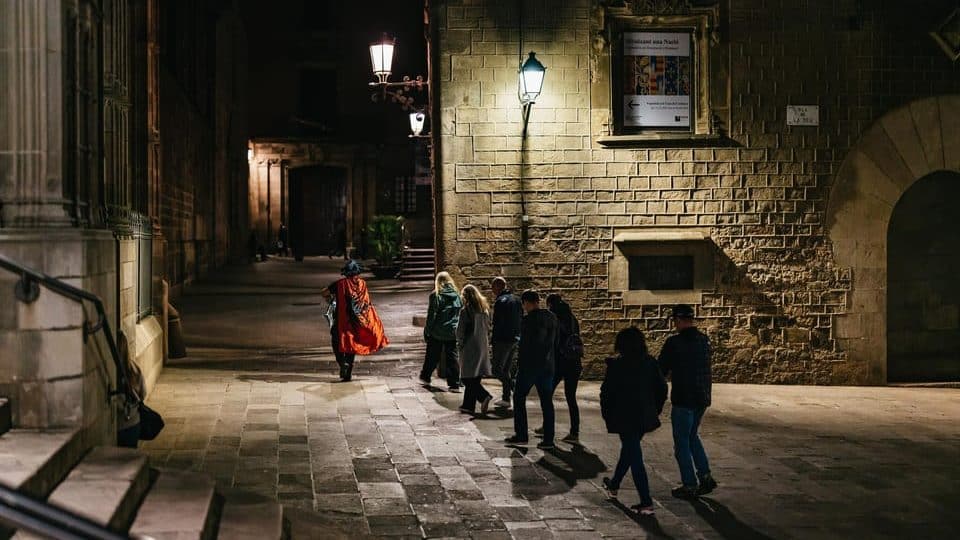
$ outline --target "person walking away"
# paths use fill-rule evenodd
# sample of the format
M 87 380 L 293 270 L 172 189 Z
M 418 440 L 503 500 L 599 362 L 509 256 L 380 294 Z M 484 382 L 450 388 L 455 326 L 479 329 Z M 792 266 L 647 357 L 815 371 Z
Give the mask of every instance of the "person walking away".
M 119 402 L 120 408 L 117 423 L 117 447 L 137 448 L 140 439 L 141 423 L 139 408 L 141 402 L 146 393 L 144 382 L 141 371 L 131 357 L 128 342 L 123 332 L 119 332 L 117 336 L 117 351 L 122 365 L 124 366 L 127 386 L 121 394 Z
M 565 386 L 564 392 L 570 416 L 570 431 L 562 440 L 570 442 L 579 442 L 580 415 L 576 396 L 579 380 L 582 373 L 582 359 L 584 352 L 583 343 L 580 337 L 580 330 L 579 323 L 569 306 L 558 293 L 547 295 L 546 302 L 549 310 L 557 316 L 558 322 L 558 339 L 555 354 L 555 362 L 554 391 L 562 381 Z M 538 434 L 542 434 L 543 428 L 535 430 Z
M 632 507 L 642 515 L 653 515 L 654 508 L 642 454 L 641 442 L 643 435 L 661 427 L 659 417 L 667 397 L 667 384 L 655 360 L 648 353 L 643 333 L 634 326 L 620 331 L 616 337 L 614 349 L 617 355 L 606 360 L 607 369 L 600 391 L 601 413 L 609 433 L 617 434 L 622 442 L 619 457 L 612 479 L 605 477 L 601 480 L 610 498 L 616 498 L 622 480 L 629 468 L 640 499 L 639 505 Z
M 356 355 L 371 355 L 382 349 L 390 343 L 385 334 L 382 323 L 371 301 L 366 283 L 360 276 L 361 270 L 359 264 L 353 260 L 349 260 L 341 271 L 343 277 L 324 289 L 324 297 L 329 301 L 335 303 L 331 327 L 331 343 L 339 368 L 340 381 L 349 382 L 352 378 L 352 372 Z
M 552 401 L 555 361 L 554 356 L 557 343 L 557 318 L 551 311 L 540 308 L 540 294 L 534 290 L 525 290 L 521 296 L 522 307 L 526 313 L 522 321 L 520 334 L 517 383 L 513 398 L 515 435 L 504 439 L 507 444 L 526 444 L 528 440 L 528 430 L 526 406 L 526 398 L 532 388 L 536 386 L 543 415 L 543 439 L 537 447 L 543 449 L 554 449 L 554 409 Z
M 286 225 L 281 223 L 278 233 L 278 254 L 285 257 L 289 256 L 289 230 Z
M 491 288 L 495 298 L 493 310 L 492 333 L 492 343 L 493 371 L 500 381 L 502 386 L 502 399 L 496 403 L 496 407 L 509 408 L 511 404 L 511 394 L 514 388 L 516 367 L 514 361 L 520 336 L 521 319 L 523 315 L 521 301 L 507 286 L 506 280 L 502 277 L 495 277 L 491 283 Z
M 672 496 L 679 498 L 691 498 L 710 493 L 718 486 L 711 474 L 708 459 L 698 432 L 703 415 L 711 403 L 711 348 L 708 337 L 696 328 L 692 306 L 678 305 L 672 309 L 671 319 L 677 330 L 676 334 L 667 339 L 660 353 L 659 362 L 663 374 L 671 377 L 671 387 L 670 397 L 672 405 L 671 418 L 673 432 L 675 456 L 680 470 L 682 485 L 672 490 Z
M 491 368 L 489 354 L 489 336 L 490 330 L 489 303 L 474 285 L 466 285 L 461 293 L 464 306 L 460 313 L 456 332 L 459 349 L 460 375 L 465 388 L 460 411 L 471 414 L 475 413 L 476 405 L 479 401 L 482 414 L 486 414 L 493 396 L 482 386 L 482 378 L 491 376 Z
M 429 297 L 427 318 L 423 334 L 426 345 L 425 359 L 419 378 L 426 385 L 430 385 L 432 373 L 443 359 L 444 369 L 449 391 L 459 393 L 460 387 L 456 329 L 463 304 L 452 278 L 448 272 L 439 272 L 435 279 L 435 288 Z

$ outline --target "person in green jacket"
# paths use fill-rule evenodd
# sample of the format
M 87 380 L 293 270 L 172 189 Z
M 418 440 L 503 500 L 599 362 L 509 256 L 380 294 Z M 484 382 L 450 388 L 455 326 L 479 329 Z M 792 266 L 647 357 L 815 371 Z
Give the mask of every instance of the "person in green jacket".
M 444 363 L 444 371 L 450 392 L 460 392 L 460 379 L 456 332 L 463 303 L 452 278 L 447 272 L 441 272 L 436 275 L 434 292 L 430 296 L 426 323 L 424 330 L 424 339 L 426 343 L 426 350 L 424 362 L 419 378 L 425 384 L 431 384 L 431 375 L 443 357 Z

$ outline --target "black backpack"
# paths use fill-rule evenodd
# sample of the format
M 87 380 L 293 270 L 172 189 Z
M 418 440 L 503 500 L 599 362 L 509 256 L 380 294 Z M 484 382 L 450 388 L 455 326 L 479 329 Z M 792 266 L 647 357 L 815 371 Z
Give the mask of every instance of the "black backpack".
M 564 360 L 570 361 L 574 361 L 582 359 L 584 352 L 584 345 L 579 335 L 580 334 L 571 334 L 560 344 L 559 353 Z

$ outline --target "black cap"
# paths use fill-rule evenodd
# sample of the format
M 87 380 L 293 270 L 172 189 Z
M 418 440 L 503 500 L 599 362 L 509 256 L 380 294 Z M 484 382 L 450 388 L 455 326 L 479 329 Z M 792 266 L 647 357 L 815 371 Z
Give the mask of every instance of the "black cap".
M 360 266 L 355 260 L 350 260 L 341 270 L 341 275 L 348 277 L 358 275 L 362 272 Z
M 684 304 L 680 304 L 673 307 L 671 313 L 671 317 L 675 318 L 688 319 L 692 319 L 695 317 L 693 308 L 689 305 Z

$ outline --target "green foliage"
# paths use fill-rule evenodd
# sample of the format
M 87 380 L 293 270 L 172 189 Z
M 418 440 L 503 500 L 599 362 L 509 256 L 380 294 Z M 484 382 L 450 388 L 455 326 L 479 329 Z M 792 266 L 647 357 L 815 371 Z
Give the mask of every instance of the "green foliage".
M 389 266 L 394 264 L 396 258 L 400 256 L 402 245 L 403 217 L 388 215 L 373 216 L 367 230 L 369 246 L 378 264 L 382 266 Z

